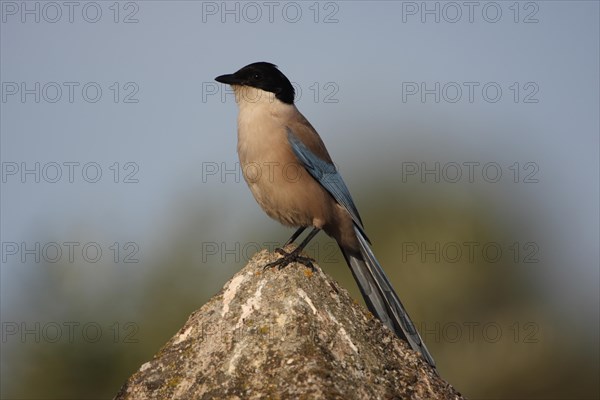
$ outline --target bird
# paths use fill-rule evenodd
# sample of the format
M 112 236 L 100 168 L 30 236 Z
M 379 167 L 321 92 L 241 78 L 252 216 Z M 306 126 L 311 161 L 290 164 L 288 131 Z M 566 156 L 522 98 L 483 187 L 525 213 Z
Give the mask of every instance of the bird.
M 322 230 L 336 241 L 357 283 L 369 311 L 400 338 L 406 341 L 412 349 L 420 353 L 437 374 L 435 362 L 372 250 L 357 208 L 341 175 L 332 160 L 323 141 L 315 129 L 294 104 L 295 90 L 291 82 L 274 64 L 265 61 L 252 63 L 231 74 L 219 75 L 215 81 L 232 86 L 238 108 L 237 128 L 238 138 L 237 148 L 242 174 L 257 202 L 267 215 L 286 226 L 298 228 L 287 242 L 275 251 L 281 255 L 276 261 L 265 264 L 264 268 L 276 267 L 280 269 L 293 262 L 299 262 L 313 269 L 311 258 L 302 256 L 300 251 Z M 308 227 L 313 228 L 303 241 L 291 252 L 283 250 L 292 244 Z

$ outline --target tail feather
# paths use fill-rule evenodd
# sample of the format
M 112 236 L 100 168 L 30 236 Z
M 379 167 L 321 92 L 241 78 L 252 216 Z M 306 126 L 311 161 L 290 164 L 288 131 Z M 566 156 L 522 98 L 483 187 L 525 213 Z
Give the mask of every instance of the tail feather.
M 362 259 L 355 256 L 346 251 L 341 249 L 357 283 L 369 310 L 399 337 L 407 341 L 413 350 L 420 352 L 425 360 L 435 369 L 435 363 L 432 357 L 393 288 L 371 249 L 366 238 L 360 229 L 354 228 L 359 241 Z

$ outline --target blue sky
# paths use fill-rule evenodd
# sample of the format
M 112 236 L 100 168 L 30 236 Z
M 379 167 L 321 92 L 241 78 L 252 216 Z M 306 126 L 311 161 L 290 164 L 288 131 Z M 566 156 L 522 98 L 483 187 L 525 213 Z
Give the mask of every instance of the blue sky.
M 221 219 L 212 229 L 219 240 L 234 241 L 242 227 L 277 226 L 262 214 L 239 175 L 222 173 L 236 169 L 236 109 L 232 94 L 212 79 L 258 60 L 277 63 L 298 89 L 297 106 L 319 131 L 359 204 L 378 194 L 361 192 L 361 188 L 378 181 L 398 183 L 398 191 L 421 183 L 436 184 L 434 175 L 421 175 L 421 169 L 439 168 L 441 184 L 451 185 L 453 168 L 460 167 L 461 177 L 454 187 L 464 188 L 463 195 L 479 190 L 495 200 L 503 213 L 529 227 L 548 262 L 548 291 L 559 290 L 575 311 L 598 300 L 599 34 L 597 1 L 475 2 L 472 9 L 460 2 L 343 1 L 339 2 L 230 2 L 157 1 L 80 3 L 72 9 L 60 3 L 2 1 L 0 137 L 2 169 L 1 211 L 3 312 L 13 315 L 21 288 L 13 286 L 12 276 L 32 259 L 14 245 L 79 240 L 97 242 L 108 255 L 111 242 L 135 242 L 146 260 L 161 253 L 166 237 L 178 227 L 174 211 L 179 198 L 191 196 Z M 597 316 L 597 304 L 583 313 Z M 473 181 L 469 181 L 469 165 L 473 165 Z M 405 169 L 417 166 L 415 175 Z M 499 166 L 501 177 L 494 181 Z

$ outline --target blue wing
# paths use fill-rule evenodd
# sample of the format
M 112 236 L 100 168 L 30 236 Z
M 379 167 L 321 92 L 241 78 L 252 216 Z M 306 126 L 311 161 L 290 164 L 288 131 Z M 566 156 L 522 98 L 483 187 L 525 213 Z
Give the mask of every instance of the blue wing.
M 348 189 L 339 173 L 333 164 L 323 160 L 317 156 L 299 139 L 288 126 L 287 131 L 288 140 L 296 157 L 301 161 L 305 168 L 315 180 L 329 192 L 337 202 L 346 209 L 359 229 L 363 232 L 363 227 L 361 219 Z
M 419 351 L 435 371 L 435 362 L 424 343 L 386 276 L 384 271 L 374 255 L 368 244 L 369 240 L 364 232 L 360 217 L 346 185 L 334 165 L 318 157 L 287 127 L 288 140 L 295 155 L 314 179 L 332 195 L 334 199 L 348 211 L 354 223 L 362 257 L 350 254 L 344 249 L 340 247 L 348 264 L 351 269 L 367 305 L 370 311 L 375 315 L 399 337 L 407 341 L 414 350 Z

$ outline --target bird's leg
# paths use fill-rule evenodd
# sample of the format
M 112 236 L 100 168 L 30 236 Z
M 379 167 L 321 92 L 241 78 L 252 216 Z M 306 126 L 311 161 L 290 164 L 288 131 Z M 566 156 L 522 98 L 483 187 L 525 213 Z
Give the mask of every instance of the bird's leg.
M 313 228 L 309 235 L 304 239 L 298 247 L 289 253 L 282 249 L 277 249 L 277 252 L 284 256 L 277 260 L 269 263 L 264 266 L 263 269 L 271 268 L 276 266 L 281 269 L 293 262 L 299 262 L 308 267 L 314 270 L 311 258 L 300 256 L 300 253 L 304 248 L 316 235 L 321 230 L 318 228 Z M 292 242 L 302 233 L 305 228 L 300 228 L 295 232 L 286 245 Z
M 284 245 L 275 249 L 275 253 L 276 252 L 284 256 L 288 255 L 287 254 L 284 249 L 289 245 L 293 243 L 302 233 L 306 228 L 307 227 L 299 227 L 295 232 L 288 240 Z
M 295 231 L 295 232 L 288 240 L 283 246 L 283 248 L 292 243 L 299 237 L 306 228 L 307 227 L 300 227 L 300 228 Z

